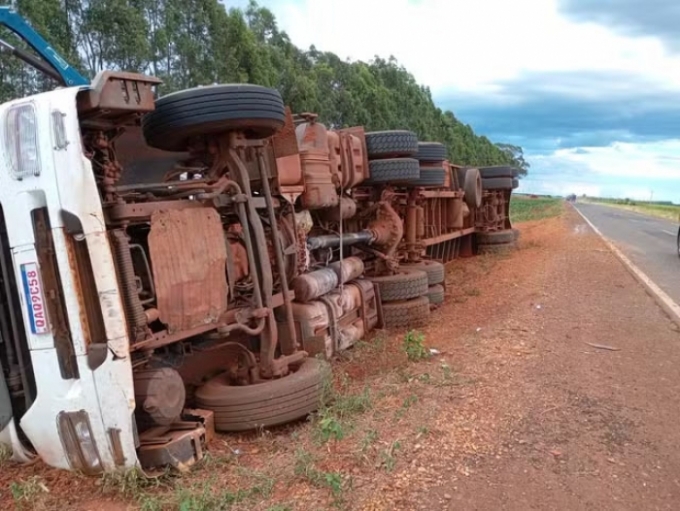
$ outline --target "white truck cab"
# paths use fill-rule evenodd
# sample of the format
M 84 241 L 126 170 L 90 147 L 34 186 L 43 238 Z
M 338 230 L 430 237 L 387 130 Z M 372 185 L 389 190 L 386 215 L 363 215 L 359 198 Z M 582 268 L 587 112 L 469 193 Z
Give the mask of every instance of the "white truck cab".
M 81 88 L 72 86 L 0 105 L 0 135 L 3 156 L 0 160 L 0 303 L 0 328 L 1 362 L 7 373 L 14 375 L 0 390 L 0 441 L 10 445 L 16 459 L 25 460 L 37 455 L 50 466 L 92 473 L 138 465 L 133 416 L 135 406 L 132 373 L 126 324 L 94 172 L 81 144 L 77 98 Z

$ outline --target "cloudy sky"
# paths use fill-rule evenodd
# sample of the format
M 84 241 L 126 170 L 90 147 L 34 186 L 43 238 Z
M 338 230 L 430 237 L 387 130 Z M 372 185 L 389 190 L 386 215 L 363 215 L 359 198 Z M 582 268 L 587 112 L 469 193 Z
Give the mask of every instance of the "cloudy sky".
M 439 106 L 453 111 L 458 118 L 495 141 L 522 145 L 533 168 L 519 190 L 537 193 L 576 193 L 680 201 L 680 1 L 673 0 L 262 0 L 258 3 L 271 9 L 294 43 L 305 49 L 313 44 L 319 49 L 354 59 L 369 60 L 375 55 L 393 55 L 423 83 L 429 85 Z M 228 7 L 247 5 L 247 0 L 223 0 Z

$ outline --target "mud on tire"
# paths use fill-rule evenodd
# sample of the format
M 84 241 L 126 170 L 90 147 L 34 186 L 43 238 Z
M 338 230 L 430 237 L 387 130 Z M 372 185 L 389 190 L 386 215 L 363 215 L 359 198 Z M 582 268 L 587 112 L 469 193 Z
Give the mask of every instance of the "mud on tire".
M 490 245 L 511 243 L 516 241 L 517 237 L 516 233 L 514 229 L 507 229 L 505 230 L 489 232 L 481 232 L 477 233 L 477 240 L 480 245 Z
M 215 429 L 219 431 L 244 431 L 284 424 L 304 417 L 319 408 L 324 397 L 325 388 L 331 373 L 329 363 L 315 358 L 306 358 L 295 372 L 279 379 L 266 381 L 258 384 L 243 386 L 229 386 L 226 373 L 215 377 L 196 390 L 195 396 L 197 407 L 214 411 Z
M 189 137 L 233 130 L 241 130 L 251 138 L 265 138 L 271 136 L 285 124 L 285 108 L 279 91 L 256 85 L 244 84 L 228 84 L 193 88 L 166 95 L 156 101 L 156 109 L 144 117 L 142 127 L 148 145 L 160 149 L 170 151 L 185 151 Z
M 489 254 L 505 254 L 511 252 L 517 248 L 516 242 L 514 241 L 509 243 L 497 244 L 478 244 L 478 252 L 480 255 Z
M 416 180 L 409 182 L 409 187 L 443 187 L 446 179 L 446 170 L 442 168 L 438 168 L 420 167 L 420 177 Z
M 422 271 L 426 273 L 428 278 L 428 285 L 431 286 L 443 283 L 445 279 L 445 266 L 438 261 L 426 260 L 414 263 L 404 263 L 401 267 Z
M 412 132 L 404 130 L 393 130 L 391 131 L 383 131 L 369 132 L 365 134 L 368 157 L 370 159 L 378 159 L 404 157 L 409 157 L 415 155 L 418 151 L 418 142 L 416 134 Z
M 409 300 L 392 302 L 383 304 L 383 315 L 385 328 L 394 328 L 422 326 L 426 323 L 430 313 L 430 301 L 425 295 L 421 297 Z
M 407 300 L 423 296 L 427 293 L 428 287 L 428 276 L 424 271 L 408 268 L 399 268 L 398 272 L 393 275 L 370 277 L 369 280 L 378 287 L 380 294 L 380 298 L 383 303 L 392 301 Z
M 445 299 L 445 291 L 443 286 L 439 284 L 430 286 L 426 295 L 430 303 L 430 304 L 437 305 L 444 303 Z
M 464 172 L 463 191 L 464 189 L 464 199 L 469 208 L 477 208 L 481 206 L 483 189 L 481 176 L 478 169 L 474 168 L 467 168 Z

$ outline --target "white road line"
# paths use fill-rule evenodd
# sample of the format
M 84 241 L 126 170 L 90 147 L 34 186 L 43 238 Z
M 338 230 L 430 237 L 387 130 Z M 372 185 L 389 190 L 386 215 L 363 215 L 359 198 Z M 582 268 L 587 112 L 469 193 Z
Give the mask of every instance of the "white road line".
M 641 283 L 648 293 L 675 323 L 680 327 L 680 306 L 667 294 L 660 288 L 644 273 L 633 263 L 607 238 L 592 223 L 578 208 L 573 207 L 579 214 L 608 247 L 634 277 Z
M 677 234 L 675 233 L 670 231 L 664 230 L 661 231 L 672 236 L 674 236 Z

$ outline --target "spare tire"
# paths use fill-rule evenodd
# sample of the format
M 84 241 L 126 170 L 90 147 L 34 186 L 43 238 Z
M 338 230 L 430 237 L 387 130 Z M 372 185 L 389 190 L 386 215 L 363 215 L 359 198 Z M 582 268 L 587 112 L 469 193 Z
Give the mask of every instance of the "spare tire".
M 156 109 L 145 116 L 142 125 L 145 138 L 149 146 L 168 151 L 186 151 L 188 139 L 194 136 L 237 130 L 242 131 L 250 138 L 266 138 L 272 135 L 285 124 L 285 108 L 281 96 L 277 90 L 250 84 L 227 84 L 201 87 L 175 92 L 162 97 L 156 101 Z
M 443 283 L 445 279 L 445 266 L 441 263 L 437 261 L 427 260 L 413 263 L 405 263 L 401 265 L 402 267 L 412 269 L 423 271 L 427 274 L 429 287 L 430 286 Z
M 463 186 L 464 194 L 464 199 L 469 208 L 477 208 L 481 206 L 482 200 L 482 180 L 478 169 L 474 168 L 467 168 L 465 171 L 465 177 Z
M 517 178 L 513 178 L 512 181 L 512 188 L 514 189 L 518 188 L 519 184 L 519 180 Z
M 478 232 L 476 235 L 478 243 L 486 245 L 495 244 L 502 244 L 514 242 L 517 238 L 516 234 L 514 229 L 507 229 L 505 230 L 489 232 Z
M 447 150 L 445 146 L 438 142 L 418 142 L 418 149 L 416 157 L 419 161 L 428 162 L 437 162 L 447 160 Z
M 282 378 L 245 386 L 229 386 L 226 372 L 213 378 L 197 389 L 195 395 L 196 403 L 199 408 L 213 411 L 214 415 L 215 429 L 219 431 L 244 431 L 284 424 L 304 417 L 319 408 L 324 397 L 324 388 L 331 373 L 329 363 L 315 358 L 306 358 L 296 371 Z
M 385 328 L 397 328 L 423 326 L 426 323 L 430 313 L 430 301 L 426 296 L 423 296 L 410 300 L 386 303 L 382 304 L 384 324 Z
M 420 166 L 418 160 L 407 158 L 394 158 L 392 159 L 375 160 L 369 162 L 370 177 L 366 182 L 367 184 L 376 183 L 385 183 L 404 184 L 420 178 Z
M 443 286 L 439 284 L 428 287 L 428 292 L 426 296 L 431 304 L 435 305 L 439 305 L 445 302 L 445 291 Z
M 511 190 L 513 187 L 513 178 L 509 177 L 504 177 L 502 178 L 492 178 L 482 179 L 482 186 L 484 190 Z
M 390 275 L 374 277 L 369 277 L 369 280 L 378 287 L 380 294 L 381 302 L 386 302 L 411 299 L 425 295 L 428 289 L 428 276 L 424 271 L 408 268 L 400 267 L 395 275 Z
M 512 242 L 500 244 L 478 244 L 478 252 L 480 255 L 489 254 L 504 254 L 509 252 L 517 248 L 516 241 L 512 241 Z
M 420 167 L 420 177 L 416 180 L 409 182 L 409 186 L 418 187 L 444 187 L 446 180 L 446 171 L 442 168 Z
M 514 175 L 513 168 L 509 166 L 491 166 L 487 167 L 479 167 L 480 173 L 482 178 L 515 177 Z
M 390 131 L 383 131 L 369 132 L 365 134 L 368 158 L 371 159 L 378 159 L 404 157 L 410 157 L 414 155 L 418 152 L 418 144 L 417 135 L 411 131 L 401 130 L 392 130 Z

